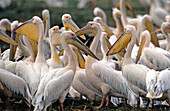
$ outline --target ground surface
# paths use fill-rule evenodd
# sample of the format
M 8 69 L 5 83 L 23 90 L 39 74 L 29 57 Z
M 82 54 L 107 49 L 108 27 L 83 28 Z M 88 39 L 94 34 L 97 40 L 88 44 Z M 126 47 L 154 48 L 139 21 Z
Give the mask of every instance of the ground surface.
M 154 107 L 153 109 L 151 108 L 139 108 L 128 106 L 130 105 L 125 106 L 124 103 L 120 103 L 118 106 L 114 106 L 112 103 L 108 106 L 110 107 L 104 107 L 98 110 L 95 109 L 96 106 L 100 105 L 100 103 L 95 103 L 91 104 L 91 102 L 87 100 L 82 100 L 76 99 L 74 100 L 70 98 L 69 98 L 65 100 L 64 105 L 65 111 L 170 111 L 170 107 L 164 106 L 159 106 L 159 105 Z M 4 103 L 1 103 L 0 106 L 0 111 L 28 111 L 29 107 L 23 102 L 24 103 L 19 103 L 18 104 L 19 100 L 13 100 L 15 101 L 11 101 L 7 103 L 8 102 Z M 53 104 L 52 107 L 51 111 L 60 111 L 59 103 L 57 102 Z M 33 106 L 32 109 L 33 111 Z

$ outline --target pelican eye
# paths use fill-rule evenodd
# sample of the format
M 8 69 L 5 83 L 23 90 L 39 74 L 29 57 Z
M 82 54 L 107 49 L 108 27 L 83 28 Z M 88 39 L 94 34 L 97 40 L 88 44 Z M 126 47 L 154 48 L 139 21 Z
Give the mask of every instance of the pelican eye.
M 53 31 L 54 33 L 56 30 L 56 28 L 54 28 Z

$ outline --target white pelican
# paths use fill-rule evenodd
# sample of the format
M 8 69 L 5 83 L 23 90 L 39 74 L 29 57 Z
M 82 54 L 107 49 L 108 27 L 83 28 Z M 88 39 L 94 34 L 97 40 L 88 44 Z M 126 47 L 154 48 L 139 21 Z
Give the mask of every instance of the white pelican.
M 121 17 L 123 26 L 125 27 L 128 23 L 129 25 L 129 22 L 131 22 L 135 20 L 136 19 L 129 19 L 129 21 L 126 13 L 126 5 L 128 7 L 134 16 L 135 16 L 134 10 L 133 9 L 129 3 L 128 4 L 127 0 L 120 0 L 120 9 L 122 16 Z M 118 5 L 119 7 L 119 4 Z
M 17 45 L 17 43 L 7 35 L 0 27 L 0 40 L 1 40 L 7 43 L 12 44 L 12 45 Z M 5 69 L 5 64 L 0 55 L 0 69 Z M 0 54 L 1 54 L 1 49 L 0 49 Z M 0 47 L 1 48 L 1 47 Z
M 79 28 L 72 19 L 71 15 L 69 14 L 64 14 L 62 17 L 62 22 L 64 26 L 66 31 L 68 31 L 70 29 L 74 32 L 77 30 L 79 30 Z M 83 35 L 79 36 L 84 40 L 86 40 L 85 36 Z
M 75 34 L 73 32 L 69 31 L 63 31 L 61 35 L 61 39 L 60 41 L 64 50 L 68 57 L 68 65 L 62 68 L 57 68 L 52 70 L 43 77 L 45 78 L 42 79 L 35 97 L 34 103 L 36 104 L 35 109 L 36 110 L 40 109 L 41 110 L 46 110 L 48 106 L 52 104 L 55 101 L 59 99 L 60 104 L 62 111 L 63 109 L 63 103 L 65 99 L 65 97 L 68 92 L 68 90 L 71 85 L 76 69 L 76 56 L 72 49 L 70 48 L 68 44 L 70 44 L 74 45 L 82 50 L 86 53 L 90 55 L 95 58 L 98 58 L 86 47 L 84 46 L 82 42 L 77 39 Z
M 165 9 L 164 10 L 161 6 L 160 0 L 151 0 L 151 4 L 150 8 L 149 13 L 151 16 L 155 24 L 159 27 L 161 26 L 161 25 L 165 20 L 165 16 L 170 14 L 169 13 L 169 11 L 168 13 Z
M 167 100 L 167 101 L 170 106 L 170 85 L 169 87 L 170 81 L 169 82 L 170 74 L 170 69 L 166 69 L 161 71 L 150 70 L 147 75 L 146 78 L 147 92 L 148 90 L 147 97 L 148 97 L 154 100 Z M 153 103 L 151 100 L 152 103 L 151 103 L 153 107 Z
M 139 59 L 140 58 L 140 54 L 141 54 L 141 59 L 143 64 L 144 64 L 148 67 L 155 70 L 163 70 L 170 67 L 170 52 L 169 52 L 158 47 L 151 48 L 149 47 L 150 39 L 150 33 L 148 32 L 144 33 L 143 34 L 141 37 L 142 37 L 141 40 L 142 38 L 141 46 L 138 53 L 138 58 L 136 59 Z M 166 27 L 166 30 L 167 32 L 168 30 L 167 34 L 169 31 L 170 28 Z M 166 24 L 164 27 L 161 28 L 165 28 Z M 161 29 L 164 30 L 165 30 L 165 29 Z M 141 52 L 142 50 L 142 54 Z
M 113 8 L 112 10 L 112 14 L 116 24 L 116 33 L 115 33 L 118 39 L 118 36 L 119 38 L 122 33 L 123 33 L 124 29 L 122 22 L 121 16 L 122 16 L 121 12 L 119 12 L 121 11 L 116 8 Z
M 51 54 L 51 50 L 49 50 L 50 48 L 50 43 L 49 36 L 49 32 L 48 34 L 50 27 L 50 15 L 49 10 L 45 9 L 42 11 L 43 22 L 44 24 L 44 31 L 43 46 L 44 47 L 43 50 L 44 54 L 47 60 L 48 59 L 49 59 Z
M 21 78 L 8 71 L 7 71 L 3 68 L 5 68 L 5 65 L 1 59 L 0 62 L 1 60 L 0 64 L 1 62 L 0 66 L 1 65 L 0 69 L 1 67 L 0 72 L 0 81 L 1 85 L 2 85 L 0 90 L 1 94 L 4 94 L 9 97 L 16 96 L 15 94 L 23 96 L 29 103 L 32 101 L 30 101 L 32 98 L 29 92 L 29 90 L 25 81 Z M 13 45 L 17 45 L 18 44 L 14 41 L 0 29 L 0 39 L 4 41 Z
M 93 10 L 93 14 L 98 17 L 102 17 L 100 18 L 105 22 L 103 23 L 107 24 L 107 18 L 105 13 L 101 8 L 97 7 L 96 6 Z
M 105 64 L 103 64 L 97 60 L 89 56 L 88 56 L 85 63 L 85 69 L 87 78 L 91 85 L 99 91 L 102 92 L 103 96 L 100 106 L 97 107 L 97 109 L 102 107 L 107 96 L 108 95 L 106 106 L 108 106 L 110 101 L 110 96 L 122 97 L 126 98 L 131 101 L 131 105 L 134 105 L 136 101 L 136 96 L 134 92 L 132 91 L 125 78 L 121 75 L 115 70 L 109 66 Z M 85 34 L 89 33 L 93 33 L 95 36 L 91 45 L 90 48 L 95 54 L 96 52 L 97 46 L 100 40 L 100 38 L 102 30 L 100 24 L 99 24 L 95 22 L 88 22 L 88 24 L 84 27 L 77 31 L 76 32 L 77 35 Z
M 32 97 L 29 91 L 29 89 L 26 83 L 21 77 L 17 76 L 10 72 L 6 70 L 2 69 L 0 69 L 0 81 L 3 86 L 3 88 L 1 87 L 0 91 L 2 95 L 4 93 L 6 96 L 11 97 L 19 97 L 19 95 L 25 98 L 28 103 L 30 104 L 32 99 Z
M 124 57 L 122 64 L 122 73 L 123 75 L 127 80 L 129 82 L 132 89 L 138 96 L 144 96 L 145 98 L 146 92 L 146 75 L 147 73 L 150 69 L 143 65 L 137 64 L 135 64 L 131 58 L 131 53 L 134 45 L 136 41 L 136 31 L 135 27 L 131 25 L 127 25 L 125 28 L 125 30 L 121 37 L 115 43 L 112 47 L 108 52 L 107 54 L 110 55 L 114 54 L 120 51 L 128 45 L 127 50 Z M 138 97 L 138 106 L 139 104 L 139 99 Z
M 3 31 L 4 29 L 5 33 L 7 31 L 11 31 L 11 22 L 6 18 L 2 19 L 1 18 L 0 25 Z
M 20 76 L 27 82 L 29 87 L 31 91 L 30 91 L 32 96 L 34 97 L 35 92 L 36 92 L 40 81 L 43 76 L 48 72 L 49 68 L 46 62 L 45 55 L 44 57 L 43 50 L 43 43 L 44 31 L 43 22 L 39 17 L 35 16 L 32 19 L 25 22 L 14 29 L 13 32 L 16 32 L 36 41 L 38 41 L 38 51 L 37 56 L 34 63 L 30 63 L 22 61 L 19 61 L 17 64 L 16 69 L 16 73 Z
M 49 30 L 49 33 L 50 44 L 51 52 L 51 59 L 48 59 L 47 62 L 50 68 L 49 70 L 56 68 L 63 67 L 63 64 L 60 58 L 59 57 L 56 47 L 55 43 L 56 44 L 59 45 L 59 42 L 58 44 L 55 42 L 60 41 L 60 36 L 61 32 L 57 31 L 59 30 L 59 27 L 57 26 L 55 26 L 53 27 Z
M 20 36 L 22 35 L 15 35 L 16 37 L 15 36 L 15 40 L 18 44 L 18 48 L 16 45 L 14 49 L 15 51 L 16 49 L 16 52 L 12 58 L 14 58 L 15 61 L 16 59 L 16 61 L 22 57 L 22 56 L 27 57 L 29 56 L 28 50 L 23 44 L 21 40 L 21 37 L 20 38 L 18 41 L 18 36 Z M 3 30 L 6 31 L 10 31 L 11 33 L 11 29 L 12 30 L 16 27 L 17 27 L 19 23 L 18 22 L 17 20 L 12 22 L 12 23 L 7 19 L 2 19 L 0 22 L 0 24 Z M 7 61 L 9 61 L 9 56 L 11 56 L 10 53 L 10 49 L 8 49 L 4 51 L 1 56 L 2 56 L 2 60 Z
M 170 53 L 170 34 L 169 36 L 170 30 L 169 32 L 170 28 L 170 23 L 168 22 L 163 22 L 161 26 L 161 30 L 165 37 L 166 37 L 167 43 L 166 47 L 166 51 L 169 51 Z
M 80 96 L 80 98 L 82 98 L 81 96 L 85 96 L 87 98 L 92 101 L 97 101 L 101 100 L 101 93 L 92 86 L 87 79 L 85 72 L 85 65 L 84 67 L 80 66 L 82 63 L 79 58 L 79 55 L 81 55 L 81 57 L 83 57 L 81 53 L 74 47 L 72 47 L 75 52 L 77 56 L 78 62 L 75 63 L 77 64 L 75 75 L 72 83 L 72 87 L 81 94 Z M 79 52 L 80 54 L 78 54 Z M 85 60 L 84 61 L 85 63 Z

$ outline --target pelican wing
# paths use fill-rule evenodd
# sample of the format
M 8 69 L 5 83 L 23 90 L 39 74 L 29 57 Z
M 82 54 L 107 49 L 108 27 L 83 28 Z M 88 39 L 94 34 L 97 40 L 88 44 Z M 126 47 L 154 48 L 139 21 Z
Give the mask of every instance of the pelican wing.
M 35 73 L 33 69 L 33 68 L 32 64 L 27 64 L 22 61 L 20 61 L 17 63 L 16 70 L 16 74 L 22 78 L 24 79 L 28 86 L 30 90 L 32 97 L 34 95 L 38 88 L 38 87 L 40 80 L 39 78 Z
M 21 77 L 17 76 L 10 72 L 3 69 L 0 69 L 0 80 L 2 83 L 4 85 L 11 91 L 14 93 L 19 94 L 17 95 L 22 95 L 29 103 L 31 98 L 32 98 L 29 91 L 26 83 Z
M 132 91 L 129 86 L 127 80 L 121 75 L 119 71 L 117 71 L 110 67 L 106 65 L 97 63 L 94 63 L 92 67 L 93 70 L 98 77 L 103 81 L 108 84 L 116 91 L 120 94 L 125 95 L 127 98 L 128 96 L 129 89 L 131 91 Z
M 58 77 L 64 73 L 65 71 L 66 73 L 66 69 L 62 68 L 56 68 L 58 69 L 54 69 L 50 71 L 42 78 L 38 87 L 38 89 L 35 96 L 33 100 L 33 103 L 34 105 L 42 101 L 43 93 L 44 95 L 44 90 L 49 81 L 53 79 L 53 78 L 58 76 Z
M 161 53 L 161 50 L 153 49 L 149 48 L 145 48 L 143 52 L 144 55 L 148 62 L 152 64 L 157 67 L 157 68 L 162 70 L 170 67 L 170 59 L 166 56 L 170 55 L 167 53 L 166 54 L 164 50 L 164 53 Z M 143 61 L 144 64 L 147 62 Z
M 50 81 L 49 82 L 45 88 L 44 95 L 45 106 L 58 99 L 61 94 L 67 89 L 70 87 L 74 76 L 74 74 L 73 70 L 70 70 L 66 72 L 62 75 L 58 77 L 53 79 Z
M 170 90 L 170 84 L 169 86 L 170 82 L 169 80 L 170 76 L 170 70 L 166 69 L 167 70 L 164 70 L 159 73 L 157 82 L 155 86 L 156 86 L 156 91 L 155 91 L 157 98 L 160 98 L 163 94 L 165 91 Z
M 132 84 L 136 86 L 145 91 L 146 91 L 146 75 L 149 70 L 150 69 L 146 67 L 146 66 L 138 64 L 131 64 L 124 66 L 124 67 L 122 71 L 123 76 L 127 79 L 127 81 L 131 82 Z
M 100 92 L 91 85 L 87 79 L 85 72 L 85 69 L 82 69 L 76 72 L 77 74 L 78 72 L 78 78 L 86 87 L 94 92 L 99 95 L 102 95 L 102 93 Z

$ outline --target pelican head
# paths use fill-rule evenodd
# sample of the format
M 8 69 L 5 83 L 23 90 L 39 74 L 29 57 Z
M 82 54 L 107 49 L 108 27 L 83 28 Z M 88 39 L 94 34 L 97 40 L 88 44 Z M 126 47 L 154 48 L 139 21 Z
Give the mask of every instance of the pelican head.
M 54 44 L 56 46 L 61 45 L 60 40 L 61 31 L 59 30 L 59 26 L 56 26 L 52 27 L 49 31 L 50 37 L 52 44 Z
M 70 31 L 63 31 L 61 34 L 61 43 L 63 46 L 66 41 L 67 44 L 71 44 L 75 46 L 87 54 L 99 60 L 96 56 L 97 55 L 94 55 L 92 51 L 85 45 L 84 45 L 83 41 L 82 43 L 79 39 L 78 40 L 76 34 L 74 32 Z
M 159 45 L 158 40 L 155 33 L 153 32 L 155 32 L 154 29 L 153 25 L 153 21 L 151 17 L 152 16 L 150 16 L 146 14 L 145 14 L 142 19 L 142 24 L 145 25 L 142 30 L 148 30 L 150 32 L 151 36 L 151 41 L 157 48 Z
M 165 34 L 170 33 L 170 22 L 163 22 L 161 26 L 161 31 L 165 33 Z
M 11 31 L 11 22 L 7 19 L 5 18 L 0 21 L 0 25 L 3 29 L 1 30 L 7 31 Z
M 139 43 L 141 43 L 139 48 L 136 60 L 136 64 L 140 58 L 142 51 L 144 47 L 145 45 L 145 47 L 149 47 L 150 42 L 151 38 L 150 34 L 148 30 L 146 30 L 142 32 L 140 36 L 141 40 L 141 42 Z
M 100 24 L 92 21 L 88 22 L 86 26 L 85 26 L 79 30 L 75 32 L 77 36 L 85 34 L 90 34 L 91 33 L 95 35 L 96 35 L 98 31 L 101 31 L 102 33 L 102 28 Z
M 122 16 L 120 10 L 119 10 L 116 8 L 112 8 L 112 14 L 114 18 L 115 21 L 120 28 L 120 29 L 123 33 L 123 31 L 124 30 L 122 22 L 121 17 Z
M 42 27 L 43 29 L 43 22 L 38 16 L 34 16 L 33 18 L 25 22 L 18 26 L 19 27 L 14 28 L 13 33 L 16 32 L 16 33 L 24 35 L 29 38 L 38 42 L 39 34 L 39 24 L 41 24 L 42 25 L 41 29 Z
M 45 36 L 47 34 L 48 34 L 46 30 L 45 29 L 50 29 L 50 14 L 48 9 L 44 9 L 42 12 L 43 21 L 44 25 L 44 28 Z M 49 25 L 48 26 L 48 24 L 49 24 Z M 49 35 L 47 35 L 47 36 L 48 36 Z
M 79 30 L 79 28 L 72 19 L 71 15 L 69 14 L 64 14 L 62 17 L 62 22 L 66 30 L 69 30 L 70 29 L 74 32 L 78 30 Z M 83 36 L 79 36 L 84 40 L 86 40 L 85 36 L 81 35 Z
M 135 27 L 131 25 L 127 25 L 125 28 L 123 33 L 112 46 L 107 53 L 107 55 L 112 55 L 118 53 L 124 49 L 126 46 L 127 48 L 128 43 L 131 41 L 132 35 L 136 36 L 136 31 Z
M 93 14 L 98 17 L 101 17 L 104 22 L 106 23 L 106 16 L 104 12 L 101 8 L 97 7 L 95 7 L 93 11 Z
M 131 12 L 136 19 L 136 15 L 134 10 L 127 0 L 122 0 L 122 4 L 126 6 L 124 7 L 127 7 Z M 120 7 L 120 5 L 121 1 L 120 3 L 121 0 L 118 2 L 117 3 L 115 6 L 116 8 Z
M 168 16 L 165 16 L 165 20 L 166 22 L 170 22 L 170 15 L 166 15 Z
M 106 23 L 104 23 L 102 19 L 100 18 L 102 17 L 94 17 L 93 21 L 94 21 L 100 24 L 106 33 L 110 36 L 114 35 L 114 34 L 109 28 Z

